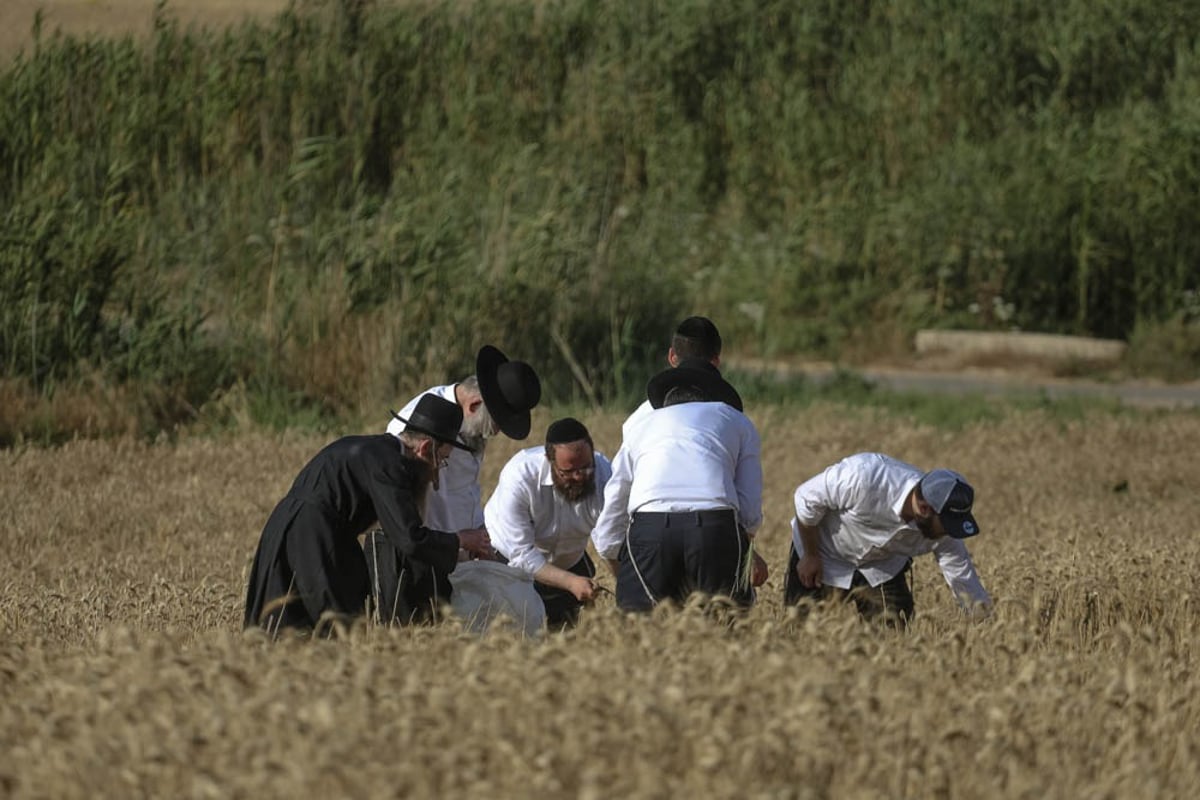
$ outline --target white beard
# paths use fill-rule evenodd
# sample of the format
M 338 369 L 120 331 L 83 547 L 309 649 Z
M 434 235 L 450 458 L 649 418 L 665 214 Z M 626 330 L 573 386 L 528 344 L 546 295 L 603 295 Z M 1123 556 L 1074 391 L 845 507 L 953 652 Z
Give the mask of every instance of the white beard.
M 467 446 L 478 455 L 482 454 L 486 447 L 487 440 L 493 436 L 495 427 L 491 415 L 483 404 L 475 414 L 465 417 L 460 432 L 460 437 Z

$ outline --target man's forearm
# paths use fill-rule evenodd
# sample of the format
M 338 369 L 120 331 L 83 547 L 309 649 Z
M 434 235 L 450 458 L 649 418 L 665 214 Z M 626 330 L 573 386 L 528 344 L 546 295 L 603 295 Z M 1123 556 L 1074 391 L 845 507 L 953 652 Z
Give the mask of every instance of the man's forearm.
M 565 591 L 570 591 L 571 580 L 577 576 L 570 572 L 548 562 L 533 573 L 534 579 L 539 583 L 561 589 Z

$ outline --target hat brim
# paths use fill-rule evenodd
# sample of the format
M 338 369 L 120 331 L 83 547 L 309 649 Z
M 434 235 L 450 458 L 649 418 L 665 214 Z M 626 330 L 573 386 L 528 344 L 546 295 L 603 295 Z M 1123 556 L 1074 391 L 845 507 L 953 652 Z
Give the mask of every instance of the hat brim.
M 968 512 L 959 513 L 946 511 L 938 515 L 943 528 L 948 536 L 957 539 L 970 538 L 979 534 L 979 527 L 973 515 Z
M 697 369 L 685 366 L 677 366 L 666 370 L 651 378 L 647 385 L 647 398 L 654 409 L 662 408 L 667 394 L 671 389 L 682 386 L 694 386 L 699 389 L 712 401 L 722 402 L 739 411 L 743 411 L 742 399 L 734 387 L 726 381 L 717 370 Z
M 520 440 L 527 438 L 531 429 L 531 410 L 512 407 L 505 399 L 499 385 L 498 375 L 500 367 L 510 360 L 498 348 L 485 344 L 477 353 L 475 374 L 479 384 L 480 394 L 487 409 L 500 431 L 510 438 Z
M 456 439 L 447 439 L 442 435 L 423 426 L 418 423 L 414 423 L 401 417 L 396 411 L 388 409 L 392 416 L 405 425 L 405 430 L 408 430 L 426 435 L 441 443 L 448 444 L 459 449 L 469 452 L 474 452 L 471 448 Z

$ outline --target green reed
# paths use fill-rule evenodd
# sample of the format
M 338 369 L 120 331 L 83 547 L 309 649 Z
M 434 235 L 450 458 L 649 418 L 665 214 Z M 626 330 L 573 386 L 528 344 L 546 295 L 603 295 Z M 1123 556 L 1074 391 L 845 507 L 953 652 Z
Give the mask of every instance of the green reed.
M 765 356 L 901 354 L 917 327 L 1017 328 L 1129 338 L 1186 355 L 1196 369 L 1200 197 L 1194 190 L 1200 155 L 1200 87 L 1193 0 L 1038 3 L 787 3 L 776 0 L 599 3 L 576 0 L 382 6 L 344 0 L 298 3 L 275 18 L 229 30 L 182 29 L 160 5 L 150 40 L 81 40 L 43 34 L 0 77 L 0 348 L 5 378 L 43 388 L 97 373 L 107 382 L 171 387 L 163 423 L 202 415 L 206 402 L 236 386 L 260 386 L 336 415 L 381 408 L 424 383 L 466 373 L 477 344 L 491 340 L 537 364 L 551 397 L 600 403 L 632 396 L 660 359 L 672 323 L 684 313 L 716 317 L 733 349 Z

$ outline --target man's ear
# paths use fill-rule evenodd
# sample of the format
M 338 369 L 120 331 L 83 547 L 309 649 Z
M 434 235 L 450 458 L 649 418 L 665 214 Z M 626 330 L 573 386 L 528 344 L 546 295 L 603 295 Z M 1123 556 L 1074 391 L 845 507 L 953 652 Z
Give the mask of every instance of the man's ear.
M 476 397 L 468 403 L 466 411 L 470 414 L 476 414 L 483 403 L 483 402 L 481 397 Z
M 931 506 L 924 498 L 919 485 L 917 485 L 911 490 L 910 495 L 906 503 L 913 514 L 921 518 L 927 518 L 932 515 L 933 511 Z
M 672 345 L 668 351 L 667 361 L 670 367 L 677 367 L 679 362 L 679 358 Z
M 930 518 L 936 515 L 936 513 L 931 505 L 918 493 L 915 498 L 916 510 L 919 516 L 926 518 Z

